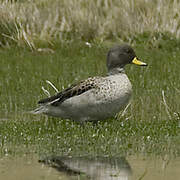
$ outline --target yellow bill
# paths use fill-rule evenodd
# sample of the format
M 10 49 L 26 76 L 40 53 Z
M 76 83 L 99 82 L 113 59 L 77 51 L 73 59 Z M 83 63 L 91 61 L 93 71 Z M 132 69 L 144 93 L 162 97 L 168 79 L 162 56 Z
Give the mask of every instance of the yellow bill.
M 132 61 L 132 63 L 138 65 L 143 66 L 147 66 L 147 64 L 137 59 L 137 57 L 135 57 Z

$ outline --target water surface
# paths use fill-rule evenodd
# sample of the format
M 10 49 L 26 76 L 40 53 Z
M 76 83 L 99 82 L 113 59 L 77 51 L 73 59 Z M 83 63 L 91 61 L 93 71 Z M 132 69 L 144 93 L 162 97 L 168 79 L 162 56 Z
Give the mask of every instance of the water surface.
M 88 158 L 78 157 L 74 158 L 70 157 L 50 157 L 46 158 L 46 163 L 40 162 L 38 158 L 33 156 L 24 156 L 13 158 L 5 157 L 0 160 L 0 179 L 13 180 L 15 179 L 20 180 L 54 180 L 58 179 L 67 180 L 75 179 L 90 180 L 88 179 L 97 180 L 104 180 L 102 179 L 111 180 L 131 180 L 135 179 L 156 180 L 168 180 L 172 179 L 175 180 L 179 180 L 180 172 L 180 158 L 172 159 L 167 158 L 169 157 L 161 158 L 133 157 L 124 158 L 124 157 L 114 159 L 104 158 Z

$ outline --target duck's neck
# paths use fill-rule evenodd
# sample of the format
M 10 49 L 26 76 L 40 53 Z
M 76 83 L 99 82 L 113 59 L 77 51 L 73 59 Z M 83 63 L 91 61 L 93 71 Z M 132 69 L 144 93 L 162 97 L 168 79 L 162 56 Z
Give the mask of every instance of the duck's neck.
M 125 72 L 124 68 L 123 68 L 117 67 L 119 68 L 114 68 L 108 71 L 108 75 L 114 75 L 122 73 L 126 73 Z

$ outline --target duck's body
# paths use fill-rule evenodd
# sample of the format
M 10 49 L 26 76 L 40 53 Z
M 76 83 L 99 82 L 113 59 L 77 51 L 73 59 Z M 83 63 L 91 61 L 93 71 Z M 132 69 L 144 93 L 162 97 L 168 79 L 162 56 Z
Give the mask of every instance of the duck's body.
M 132 89 L 130 82 L 125 73 L 121 73 L 105 77 L 99 77 L 89 78 L 78 86 L 85 86 L 82 84 L 91 84 L 91 88 L 87 91 L 83 93 L 64 100 L 58 102 L 58 99 L 60 96 L 51 101 L 46 103 L 42 103 L 42 105 L 40 108 L 42 112 L 48 115 L 59 117 L 67 119 L 72 119 L 76 121 L 94 121 L 106 119 L 112 117 L 122 109 L 128 102 L 130 98 Z
M 132 87 L 130 81 L 125 73 L 123 68 L 125 64 L 130 63 L 134 60 L 134 63 L 140 65 L 147 65 L 137 60 L 134 51 L 129 46 L 125 45 L 123 46 L 118 46 L 113 48 L 109 51 L 107 59 L 108 75 L 104 77 L 97 77 L 89 78 L 60 92 L 55 95 L 45 99 L 39 101 L 40 107 L 34 111 L 35 114 L 42 113 L 49 115 L 82 122 L 89 121 L 94 121 L 103 120 L 115 116 L 128 102 L 131 96 L 132 91 Z M 124 55 L 124 50 L 128 50 L 125 53 L 125 61 L 118 56 Z M 129 51 L 129 57 L 127 55 Z

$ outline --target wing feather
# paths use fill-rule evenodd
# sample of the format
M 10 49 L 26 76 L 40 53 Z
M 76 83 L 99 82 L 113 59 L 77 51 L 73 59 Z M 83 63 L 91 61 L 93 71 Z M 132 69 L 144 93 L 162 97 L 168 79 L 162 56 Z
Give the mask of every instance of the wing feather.
M 79 84 L 75 84 L 68 88 L 48 98 L 43 99 L 38 102 L 38 104 L 48 104 L 48 103 L 54 106 L 57 106 L 67 99 L 72 97 L 75 96 L 82 94 L 90 90 L 91 89 L 96 88 L 96 84 L 95 81 L 99 78 L 97 77 L 95 78 L 88 78 L 87 80 L 83 81 L 82 80 Z

